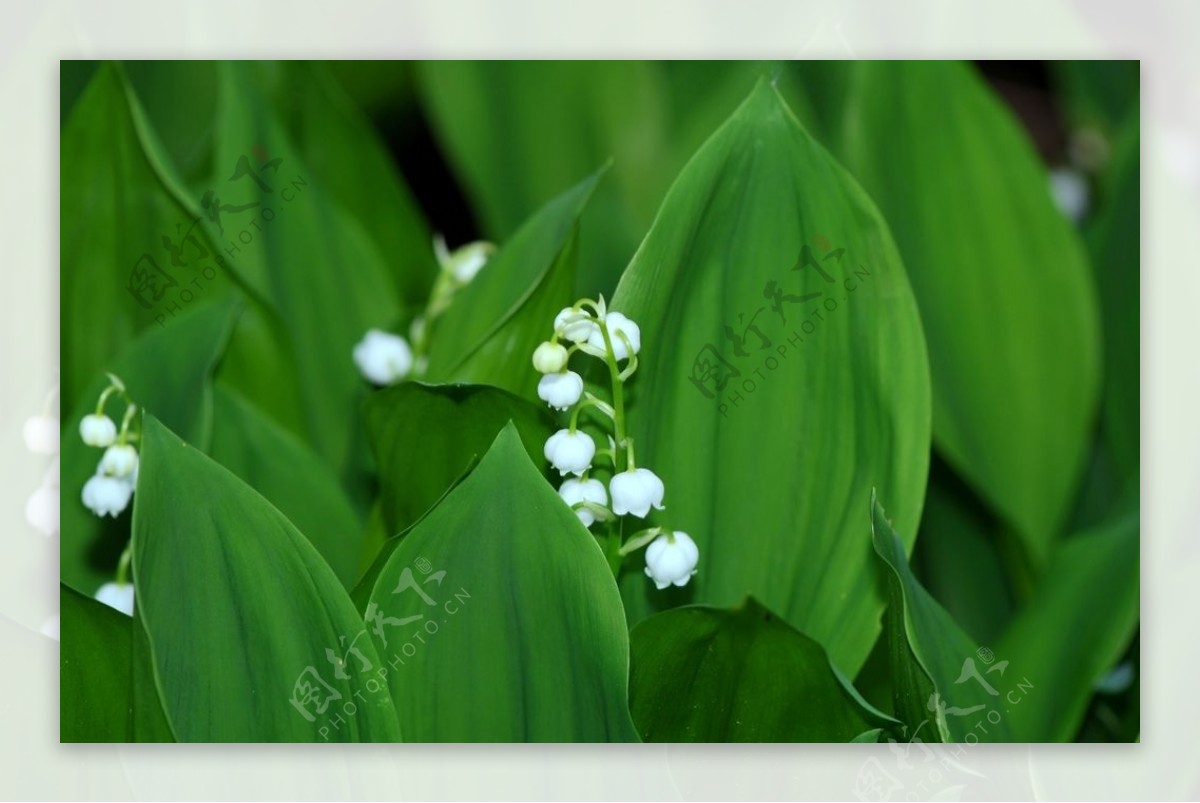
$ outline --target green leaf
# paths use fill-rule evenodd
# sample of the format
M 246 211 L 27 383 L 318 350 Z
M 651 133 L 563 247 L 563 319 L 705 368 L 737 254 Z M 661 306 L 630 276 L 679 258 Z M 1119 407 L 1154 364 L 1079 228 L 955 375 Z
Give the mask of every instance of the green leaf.
M 666 508 L 656 521 L 691 534 L 700 548 L 699 573 L 683 591 L 658 592 L 636 571 L 623 584 L 631 622 L 653 609 L 690 601 L 730 606 L 750 592 L 794 627 L 825 646 L 834 665 L 849 677 L 856 673 L 876 640 L 884 598 L 877 581 L 862 502 L 876 484 L 895 496 L 905 532 L 914 533 L 921 512 L 929 450 L 929 375 L 916 307 L 887 228 L 862 190 L 800 126 L 770 84 L 763 82 L 695 156 L 674 184 L 610 305 L 641 325 L 640 367 L 630 386 L 630 430 L 636 440 L 638 463 L 658 473 L 666 484 Z M 778 312 L 764 296 L 771 282 L 781 295 Z M 739 356 L 726 332 L 744 340 Z
M 367 405 L 368 432 L 379 470 L 381 507 L 385 532 L 392 535 L 409 527 L 435 503 L 489 447 L 510 420 L 514 423 L 530 456 L 540 464 L 544 444 L 555 428 L 546 410 L 498 388 L 481 385 L 431 385 L 409 382 L 370 395 Z
M 871 503 L 874 547 L 886 576 L 888 601 L 885 630 L 889 644 L 895 713 L 910 728 L 909 741 L 916 735 L 925 741 L 964 741 L 972 731 L 980 741 L 999 742 L 1013 741 L 1007 706 L 1012 696 L 1024 694 L 1020 667 L 1010 667 L 1007 661 L 995 660 L 995 654 L 975 644 L 912 575 L 900 537 L 872 493 Z
M 362 223 L 390 270 L 397 295 L 413 308 L 424 305 L 437 270 L 431 235 L 419 208 L 378 133 L 333 78 L 328 64 L 290 61 L 283 64 L 290 88 L 289 97 L 297 110 L 290 126 L 306 166 L 311 169 L 318 182 L 349 214 Z
M 997 657 L 1011 659 L 1012 666 L 1032 687 L 1026 698 L 1009 713 L 1015 740 L 1031 742 L 1073 741 L 1099 681 L 1116 666 L 1134 636 L 1139 617 L 1139 524 L 1136 510 L 1094 530 L 1067 538 L 1056 552 L 1032 601 L 1019 615 L 997 645 Z
M 1087 242 L 1097 283 L 1103 316 L 1105 340 L 1103 422 L 1105 441 L 1126 487 L 1135 490 L 1140 472 L 1140 226 L 1140 149 L 1139 120 L 1135 114 L 1117 147 L 1112 166 L 1112 180 L 1105 201 L 1087 230 Z
M 611 158 L 614 165 L 612 178 L 599 190 L 580 227 L 587 247 L 582 256 L 580 287 L 591 293 L 611 287 L 621 266 L 628 262 L 678 164 L 664 157 L 672 142 L 667 135 L 666 105 L 659 65 L 643 62 L 468 62 L 440 61 L 419 64 L 418 84 L 424 106 L 446 154 L 479 213 L 481 226 L 493 239 L 505 240 L 532 214 L 566 185 Z
M 366 447 L 359 421 L 344 412 L 357 408 L 364 386 L 351 358 L 352 348 L 368 328 L 394 326 L 401 308 L 384 260 L 361 224 L 340 206 L 336 194 L 325 188 L 302 160 L 301 155 L 258 88 L 254 66 L 239 62 L 222 62 L 219 67 L 218 122 L 212 191 L 223 206 L 219 221 L 208 224 L 237 275 L 275 310 L 286 335 L 287 363 L 294 365 L 304 416 L 304 433 L 316 452 L 343 477 L 365 471 Z M 246 359 L 237 375 L 224 370 L 221 376 L 239 390 L 262 381 L 261 374 L 280 370 L 278 359 L 265 368 Z M 245 395 L 266 411 L 272 408 L 255 394 Z
M 233 390 L 218 383 L 214 399 L 215 421 L 211 457 L 266 498 L 306 536 L 345 586 L 350 586 L 356 578 L 359 553 L 363 530 L 354 509 L 341 490 L 336 476 L 306 445 L 266 416 Z
M 606 168 L 602 168 L 543 207 L 506 242 L 471 283 L 457 292 L 450 306 L 431 326 L 428 378 L 438 381 L 463 381 L 491 384 L 534 399 L 539 375 L 530 363 L 534 348 L 553 334 L 554 315 L 575 301 L 574 284 L 578 219 Z
M 1098 129 L 1101 135 L 1114 136 L 1132 113 L 1136 116 L 1140 92 L 1140 62 L 1136 60 L 1110 60 L 1075 59 L 1051 62 L 1051 74 L 1058 89 L 1070 124 L 1076 129 L 1087 127 Z
M 551 742 L 636 741 L 627 701 L 629 646 L 618 590 L 599 546 L 532 464 L 514 425 L 504 428 L 475 470 L 401 539 L 374 585 L 366 618 L 387 669 L 387 679 L 406 738 L 415 741 L 462 742 Z
M 232 303 L 215 303 L 195 307 L 166 325 L 150 329 L 115 360 L 100 367 L 121 377 L 131 398 L 202 449 L 207 448 L 212 429 L 211 380 L 213 369 L 224 349 L 235 317 Z M 62 429 L 61 447 L 60 574 L 63 582 L 90 597 L 104 583 L 114 578 L 119 558 L 130 536 L 128 513 L 115 518 L 98 517 L 84 506 L 80 497 L 84 483 L 94 474 L 104 451 L 84 445 L 78 431 L 83 416 L 94 412 L 98 398 L 110 382 L 99 370 L 89 381 Z M 126 408 L 112 399 L 105 408 L 111 419 L 118 423 Z
M 148 639 L 166 717 L 179 741 L 395 741 L 401 737 L 388 695 L 371 692 L 364 676 L 347 672 L 380 665 L 353 604 L 332 571 L 300 532 L 263 498 L 223 468 L 186 443 L 148 414 L 144 419 L 142 460 L 135 503 L 133 570 L 139 616 Z
M 932 371 L 934 441 L 939 451 L 989 505 L 1020 532 L 1035 568 L 1041 565 L 1064 524 L 1084 464 L 1098 390 L 1099 335 L 1094 291 L 1079 238 L 1051 200 L 1046 172 L 1013 118 L 967 66 L 948 61 L 865 64 L 849 114 L 849 166 L 878 204 L 897 238 L 921 311 Z
M 195 267 L 175 267 L 163 245 L 164 239 L 175 238 L 178 224 L 186 227 L 195 216 L 165 187 L 155 162 L 147 155 L 131 110 L 125 83 L 116 64 L 101 65 L 71 112 L 61 135 L 60 232 L 62 284 L 71 290 L 62 297 L 63 340 L 61 394 L 67 404 L 77 403 L 81 393 L 141 331 L 174 318 L 177 311 L 198 294 L 208 299 L 219 293 L 220 276 L 211 265 L 212 280 Z M 193 289 L 192 280 L 200 282 L 201 290 Z M 143 286 L 141 275 L 154 282 Z
M 735 608 L 686 607 L 655 615 L 639 623 L 631 632 L 630 710 L 643 740 L 657 742 L 849 742 L 869 730 L 898 724 L 868 705 L 830 664 L 824 649 L 763 607 L 751 597 Z
M 131 618 L 66 586 L 60 585 L 60 742 L 131 742 L 132 685 L 131 680 Z

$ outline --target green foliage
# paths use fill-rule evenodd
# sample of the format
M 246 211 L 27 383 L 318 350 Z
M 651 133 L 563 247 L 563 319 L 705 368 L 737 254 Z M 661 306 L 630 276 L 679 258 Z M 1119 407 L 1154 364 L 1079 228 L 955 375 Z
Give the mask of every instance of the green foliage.
M 61 194 L 62 321 L 62 737 L 64 741 L 1056 741 L 1135 738 L 1139 731 L 1139 146 L 1136 75 L 1128 63 L 1054 64 L 1051 91 L 1075 142 L 1082 128 L 1112 148 L 1088 178 L 1095 199 L 1081 236 L 1052 203 L 1045 166 L 978 70 L 962 63 L 518 63 L 64 63 Z M 560 496 L 542 447 L 569 419 L 541 402 L 532 353 L 582 294 L 636 321 L 642 345 L 621 405 L 640 465 L 665 481 L 665 510 L 586 527 Z M 115 518 L 94 516 L 80 496 L 104 451 L 83 445 L 78 428 L 111 380 L 119 375 L 136 407 L 130 430 L 141 459 L 130 509 Z M 689 533 L 700 549 L 696 574 L 661 592 L 644 574 L 645 551 L 618 547 L 653 525 Z M 372 388 L 352 355 L 369 328 L 413 338 L 414 366 L 392 387 Z M 497 246 L 476 278 L 459 284 L 435 254 L 434 233 Z M 90 599 L 117 571 L 127 546 L 137 600 L 129 618 Z M 572 349 L 587 392 L 607 396 L 606 365 Z M 577 425 L 623 460 L 604 435 L 609 402 L 591 404 Z M 1118 664 L 1136 674 L 1113 695 Z M 105 411 L 120 423 L 125 402 L 110 398 Z M 591 479 L 612 477 L 603 454 Z

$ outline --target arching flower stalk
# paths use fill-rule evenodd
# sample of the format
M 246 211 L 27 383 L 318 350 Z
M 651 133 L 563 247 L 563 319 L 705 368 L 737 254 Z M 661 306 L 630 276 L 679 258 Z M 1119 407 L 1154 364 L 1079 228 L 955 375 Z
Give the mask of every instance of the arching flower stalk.
M 538 385 L 538 396 L 552 408 L 569 414 L 567 427 L 556 432 L 546 443 L 544 455 L 562 476 L 573 475 L 563 482 L 558 492 L 587 528 L 595 527 L 615 576 L 619 573 L 625 557 L 648 544 L 645 573 L 661 590 L 671 585 L 684 586 L 695 573 L 699 554 L 695 542 L 685 533 L 653 526 L 623 537 L 623 517 L 646 519 L 652 511 L 664 511 L 665 484 L 651 469 L 637 466 L 634 442 L 627 429 L 624 387 L 637 370 L 642 341 L 639 325 L 620 312 L 608 311 L 603 298 L 583 299 L 557 313 L 551 338 L 539 345 L 532 356 L 533 366 L 543 375 Z M 603 399 L 586 389 L 581 374 L 569 369 L 569 361 L 577 353 L 605 362 L 612 400 Z M 598 449 L 592 437 L 578 428 L 584 413 L 606 432 L 609 448 Z M 591 475 L 593 471 L 609 476 L 608 485 Z M 602 457 L 608 465 L 596 469 L 592 462 Z

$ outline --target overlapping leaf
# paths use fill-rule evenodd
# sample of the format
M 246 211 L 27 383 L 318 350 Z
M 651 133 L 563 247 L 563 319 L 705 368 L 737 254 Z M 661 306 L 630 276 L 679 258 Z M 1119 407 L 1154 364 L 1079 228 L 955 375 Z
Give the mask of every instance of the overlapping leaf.
M 847 126 L 849 167 L 879 205 L 895 235 L 921 309 L 932 370 L 935 444 L 948 461 L 997 512 L 1020 532 L 1035 567 L 1041 565 L 1065 520 L 1084 462 L 1097 397 L 1099 345 L 1095 296 L 1080 240 L 1051 200 L 1045 171 L 1009 113 L 966 66 L 946 61 L 864 64 Z
M 577 741 L 635 741 L 637 737 L 627 707 L 629 648 L 619 593 L 599 546 L 530 461 L 515 426 L 504 428 L 478 466 L 399 542 L 377 577 L 365 613 L 375 646 L 387 665 L 387 680 L 406 739 L 414 741 Z
M 1028 680 L 1020 676 L 1021 670 L 987 646 L 975 644 L 912 575 L 902 541 L 873 494 L 871 500 L 874 547 L 885 573 L 888 590 L 888 604 L 885 625 L 889 651 L 895 715 L 908 726 L 908 740 L 918 737 L 925 741 L 964 741 L 971 732 L 979 741 L 1002 742 L 1013 741 L 1009 706 L 1027 692 Z
M 131 742 L 132 683 L 131 678 L 131 618 L 64 585 L 60 589 L 60 742 Z
M 626 579 L 625 597 L 633 622 L 653 608 L 689 600 L 728 606 L 750 592 L 795 627 L 823 645 L 842 672 L 856 673 L 874 642 L 884 601 L 876 576 L 862 504 L 874 484 L 889 489 L 911 543 L 922 505 L 929 448 L 929 375 L 916 307 L 888 230 L 864 192 L 799 125 L 770 84 L 763 82 L 691 161 L 671 189 L 650 232 L 623 277 L 611 305 L 640 323 L 642 336 L 641 365 L 632 385 L 630 419 L 639 461 L 666 481 L 666 511 L 658 519 L 692 535 L 700 547 L 700 571 L 686 590 L 663 595 L 634 573 Z
M 658 614 L 639 623 L 631 633 L 630 709 L 644 741 L 669 742 L 848 742 L 899 724 L 869 706 L 830 664 L 824 649 L 750 598 L 735 608 L 687 607 Z
M 396 741 L 401 736 L 389 696 L 371 692 L 366 673 L 381 666 L 353 604 L 332 571 L 302 534 L 262 497 L 147 414 L 144 421 L 142 461 L 135 503 L 133 568 L 138 616 L 148 637 L 154 672 L 167 720 L 179 741 Z

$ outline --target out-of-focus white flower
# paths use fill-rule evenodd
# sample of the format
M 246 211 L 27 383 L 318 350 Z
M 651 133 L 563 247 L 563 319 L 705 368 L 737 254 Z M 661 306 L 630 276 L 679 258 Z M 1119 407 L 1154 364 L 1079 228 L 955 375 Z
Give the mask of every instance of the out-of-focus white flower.
M 583 480 L 572 478 L 565 480 L 559 490 L 560 497 L 570 506 L 583 502 L 592 503 L 603 507 L 608 505 L 608 496 L 603 483 L 596 479 Z M 584 506 L 574 511 L 585 527 L 589 527 L 595 522 L 595 514 Z
M 559 343 L 547 341 L 540 344 L 533 353 L 532 360 L 535 369 L 544 374 L 560 373 L 564 370 L 568 362 L 568 353 L 566 348 Z
M 580 375 L 572 371 L 565 371 L 561 373 L 547 374 L 539 381 L 537 392 L 540 398 L 553 408 L 564 411 L 579 402 L 583 392 L 584 384 Z
M 662 503 L 665 491 L 663 481 L 649 469 L 638 468 L 616 473 L 610 483 L 613 511 L 619 515 L 631 514 L 643 519 L 652 507 L 659 510 L 665 509 Z
M 98 473 L 85 483 L 82 493 L 82 500 L 85 506 L 98 516 L 110 515 L 114 518 L 126 508 L 133 493 L 134 485 L 131 477 L 113 477 Z
M 44 415 L 37 415 L 29 418 L 24 424 L 22 431 L 24 441 L 27 448 L 35 454 L 48 455 L 53 455 L 58 453 L 60 446 L 59 419 Z
M 442 235 L 438 234 L 434 237 L 434 249 L 442 269 L 451 273 L 459 284 L 468 284 L 486 264 L 496 247 L 492 243 L 481 241 L 469 243 L 450 252 Z
M 605 320 L 612 346 L 614 355 L 617 360 L 627 359 L 633 354 L 639 353 L 641 344 L 640 337 L 640 327 L 620 312 L 610 312 L 605 315 Z M 603 334 L 597 326 L 595 331 L 588 336 L 588 344 L 601 351 L 605 351 L 605 344 Z
M 402 379 L 409 374 L 413 366 L 413 353 L 407 341 L 401 336 L 371 328 L 353 350 L 353 358 L 362 375 L 372 383 L 380 386 L 389 385 Z
M 582 431 L 571 432 L 567 429 L 561 429 L 553 434 L 547 441 L 544 448 L 544 455 L 554 468 L 564 476 L 570 473 L 581 475 L 588 469 L 595 454 L 595 444 L 591 437 Z
M 130 583 L 119 584 L 111 581 L 102 585 L 95 595 L 96 600 L 128 616 L 132 616 L 134 607 L 134 586 Z
M 555 317 L 554 326 L 555 332 L 560 336 L 574 343 L 587 343 L 593 334 L 599 335 L 599 325 L 585 312 L 568 307 L 560 311 Z M 603 342 L 599 347 L 603 349 Z
M 1083 220 L 1090 208 L 1090 193 L 1086 177 L 1078 171 L 1070 168 L 1054 168 L 1050 174 L 1050 187 L 1056 204 L 1062 213 L 1071 221 L 1077 223 Z
M 96 447 L 108 447 L 116 440 L 117 430 L 115 423 L 107 416 L 103 414 L 89 414 L 80 421 L 80 433 L 83 441 L 86 445 Z
M 48 537 L 59 531 L 60 521 L 60 490 L 57 484 L 53 485 L 45 483 L 36 489 L 27 501 L 25 508 L 25 516 L 28 523 L 44 535 Z
M 678 531 L 657 537 L 647 548 L 645 574 L 652 579 L 659 591 L 671 585 L 683 587 L 695 573 L 699 554 L 697 545 L 686 533 Z
M 121 478 L 130 477 L 135 473 L 139 462 L 137 450 L 133 446 L 126 444 L 115 444 L 106 450 L 99 464 L 99 472 L 108 476 Z

